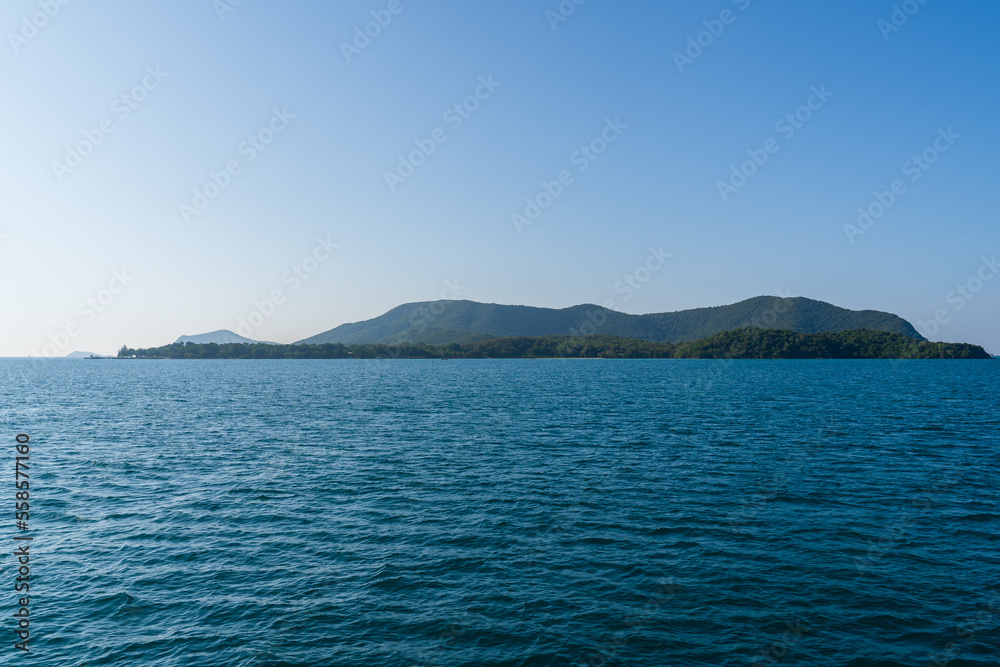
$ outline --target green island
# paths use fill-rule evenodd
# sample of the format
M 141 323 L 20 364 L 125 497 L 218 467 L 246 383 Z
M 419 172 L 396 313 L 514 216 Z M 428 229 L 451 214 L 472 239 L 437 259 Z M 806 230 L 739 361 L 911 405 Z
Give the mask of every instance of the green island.
M 415 359 L 602 358 L 752 359 L 991 359 L 982 347 L 972 344 L 931 342 L 896 333 L 861 329 L 828 333 L 799 333 L 787 330 L 756 328 L 743 328 L 719 333 L 695 341 L 679 343 L 656 342 L 606 335 L 563 335 L 504 337 L 481 341 L 440 345 L 417 343 L 342 344 L 338 343 L 280 345 L 257 343 L 196 344 L 192 343 L 176 343 L 159 347 L 135 349 L 124 346 L 118 353 L 119 358 L 166 359 L 364 359 L 389 358 Z

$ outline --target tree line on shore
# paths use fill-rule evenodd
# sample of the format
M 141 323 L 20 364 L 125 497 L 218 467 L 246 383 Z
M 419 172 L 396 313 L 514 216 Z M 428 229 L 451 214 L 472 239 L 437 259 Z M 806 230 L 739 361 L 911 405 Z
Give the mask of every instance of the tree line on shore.
M 864 330 L 809 334 L 774 329 L 744 328 L 715 334 L 700 340 L 680 344 L 662 343 L 604 335 L 519 337 L 498 338 L 484 341 L 438 345 L 418 343 L 338 344 L 304 344 L 282 345 L 237 343 L 217 344 L 176 343 L 159 347 L 134 349 L 124 346 L 119 352 L 118 357 L 182 359 L 364 359 L 391 358 L 417 359 L 508 358 L 611 358 L 748 359 L 991 359 L 982 347 L 970 344 L 921 341 L 898 333 Z

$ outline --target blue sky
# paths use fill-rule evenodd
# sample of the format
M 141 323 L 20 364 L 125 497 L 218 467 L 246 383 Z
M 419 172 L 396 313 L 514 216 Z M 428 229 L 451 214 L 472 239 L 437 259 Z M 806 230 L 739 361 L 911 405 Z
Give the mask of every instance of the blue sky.
M 184 0 L 168 3 L 9 0 L 0 14 L 4 149 L 0 157 L 0 283 L 8 306 L 0 327 L 0 356 L 114 350 L 167 343 L 184 334 L 242 327 L 256 339 L 291 342 L 405 303 L 445 297 L 552 307 L 601 302 L 628 313 L 658 312 L 730 303 L 761 294 L 807 296 L 850 308 L 887 310 L 903 316 L 934 339 L 977 343 L 1000 355 L 1000 280 L 992 258 L 1000 252 L 997 102 L 999 4 L 992 2 L 765 2 L 754 0 L 671 3 L 594 0 L 561 2 L 360 1 L 347 3 Z M 670 256 L 656 272 L 642 270 L 653 251 Z M 874 214 L 858 226 L 859 207 Z M 639 288 L 622 289 L 625 275 Z

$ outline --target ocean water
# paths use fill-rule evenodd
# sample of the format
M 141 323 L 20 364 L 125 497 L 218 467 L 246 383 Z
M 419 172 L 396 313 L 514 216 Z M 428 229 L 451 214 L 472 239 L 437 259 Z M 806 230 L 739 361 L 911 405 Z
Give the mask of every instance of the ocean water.
M 547 665 L 1000 665 L 1000 363 L 993 361 L 692 361 L 671 360 L 261 361 L 0 361 L 1 504 L 13 510 L 14 438 L 23 431 L 31 437 L 31 654 L 14 650 L 17 564 L 6 547 L 0 567 L 0 663 L 7 665 L 276 666 Z M 17 535 L 11 510 L 3 513 L 3 539 Z

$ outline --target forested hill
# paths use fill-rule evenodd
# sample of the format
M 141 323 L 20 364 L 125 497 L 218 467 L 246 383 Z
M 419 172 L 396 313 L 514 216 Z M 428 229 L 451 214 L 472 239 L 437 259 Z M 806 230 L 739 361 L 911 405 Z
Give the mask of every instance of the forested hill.
M 781 329 L 802 333 L 836 332 L 862 329 L 895 333 L 919 340 L 924 340 L 909 322 L 891 313 L 870 310 L 852 311 L 823 302 L 800 297 L 784 298 L 761 296 L 730 305 L 656 314 L 630 315 L 594 305 L 581 305 L 563 309 L 555 309 L 446 300 L 401 305 L 374 319 L 341 326 L 298 342 L 304 344 L 342 343 L 351 344 L 400 343 L 404 342 L 442 345 L 480 341 L 503 337 L 526 337 L 600 334 L 647 341 L 679 343 L 698 340 L 717 333 L 748 327 Z
M 573 336 L 513 337 L 443 346 L 407 343 L 397 345 L 381 344 L 358 344 L 347 346 L 338 343 L 282 345 L 254 344 L 175 344 L 149 349 L 121 348 L 119 357 L 187 359 L 261 359 L 488 358 L 676 358 L 733 359 L 991 359 L 982 347 L 968 344 L 936 343 L 921 341 L 896 333 L 863 330 L 832 333 L 806 334 L 782 330 L 749 328 L 720 333 L 698 341 L 678 344 L 662 343 L 603 335 Z

